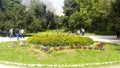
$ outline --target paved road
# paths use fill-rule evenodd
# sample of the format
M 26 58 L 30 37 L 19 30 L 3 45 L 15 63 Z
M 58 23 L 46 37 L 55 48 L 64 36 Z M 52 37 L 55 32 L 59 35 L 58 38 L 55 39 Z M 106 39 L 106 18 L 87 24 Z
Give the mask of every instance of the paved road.
M 17 41 L 17 38 L 15 37 L 11 38 L 7 37 L 0 37 L 0 43 L 3 42 L 8 42 L 13 41 Z M 25 40 L 29 38 L 27 37 L 23 38 L 18 39 L 20 40 Z
M 22 68 L 20 67 L 8 65 L 0 64 L 0 68 Z
M 91 38 L 95 41 L 98 41 L 111 43 L 116 44 L 120 44 L 120 38 L 118 38 L 115 36 L 88 36 Z
M 109 66 L 105 66 L 97 67 L 98 68 L 120 68 L 120 65 L 113 65 Z
M 116 36 L 88 36 L 91 38 L 95 41 L 108 42 L 109 43 L 120 44 L 120 38 L 116 38 Z M 16 37 L 12 38 L 6 37 L 0 37 L 0 42 L 5 42 L 12 41 L 16 41 L 18 39 Z M 23 38 L 20 38 L 20 40 L 25 40 L 29 38 L 27 37 Z

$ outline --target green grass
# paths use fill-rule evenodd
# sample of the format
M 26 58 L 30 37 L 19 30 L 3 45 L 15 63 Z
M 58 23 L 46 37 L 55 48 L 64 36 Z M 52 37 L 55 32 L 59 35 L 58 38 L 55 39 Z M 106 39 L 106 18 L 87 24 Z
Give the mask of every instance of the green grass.
M 17 62 L 26 63 L 33 64 L 37 64 L 35 63 L 40 64 L 74 64 L 89 63 L 100 62 L 104 62 L 115 61 L 120 60 L 120 46 L 118 45 L 107 44 L 105 45 L 105 49 L 104 51 L 96 50 L 91 50 L 75 49 L 69 49 L 58 51 L 56 51 L 51 54 L 47 54 L 47 53 L 42 51 L 38 49 L 29 48 L 21 47 L 17 45 L 18 46 L 14 46 L 15 41 L 13 44 L 13 42 L 11 43 L 0 43 L 0 60 L 4 61 Z

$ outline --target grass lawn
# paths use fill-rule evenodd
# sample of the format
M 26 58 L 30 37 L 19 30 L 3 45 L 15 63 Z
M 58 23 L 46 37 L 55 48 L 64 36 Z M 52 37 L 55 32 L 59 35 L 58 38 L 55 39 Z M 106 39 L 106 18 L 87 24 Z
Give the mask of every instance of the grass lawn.
M 38 49 L 31 48 L 27 48 L 18 46 L 14 46 L 15 44 L 15 42 L 11 42 L 7 43 L 0 43 L 0 60 L 4 61 L 17 62 L 23 63 L 36 64 L 79 64 L 86 63 L 101 62 L 117 61 L 120 60 L 120 45 L 107 44 L 105 45 L 105 49 L 104 51 L 96 50 L 89 50 L 85 49 L 87 50 L 79 49 L 69 49 L 58 51 L 56 51 L 50 54 L 46 54 L 48 53 L 42 51 Z

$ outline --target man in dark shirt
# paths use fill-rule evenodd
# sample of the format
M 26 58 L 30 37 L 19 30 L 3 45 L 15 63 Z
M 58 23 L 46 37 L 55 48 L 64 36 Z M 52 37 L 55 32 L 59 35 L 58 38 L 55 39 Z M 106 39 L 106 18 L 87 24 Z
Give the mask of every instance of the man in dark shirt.
M 15 32 L 17 39 L 18 41 L 19 39 L 19 32 L 20 34 L 19 29 L 16 29 Z
M 120 30 L 117 30 L 116 33 L 118 39 L 120 35 Z

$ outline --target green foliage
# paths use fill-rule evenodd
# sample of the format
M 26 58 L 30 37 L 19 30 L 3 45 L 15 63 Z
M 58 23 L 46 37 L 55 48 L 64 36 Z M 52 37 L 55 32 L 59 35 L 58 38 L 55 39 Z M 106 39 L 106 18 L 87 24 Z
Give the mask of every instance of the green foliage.
M 76 28 L 80 29 L 82 27 L 86 27 L 84 26 L 89 27 L 90 25 L 91 20 L 89 19 L 88 21 L 88 17 L 86 16 L 88 16 L 86 11 L 83 11 L 83 15 L 81 12 L 77 12 L 73 13 L 70 17 L 70 22 L 69 20 L 70 24 L 70 27 L 74 29 Z
M 111 20 L 109 19 L 115 19 L 110 17 L 111 15 L 110 16 L 111 11 L 111 7 L 112 1 L 115 1 L 113 0 L 65 0 L 64 2 L 65 6 L 64 4 L 64 10 L 65 16 L 68 16 L 67 21 L 67 22 L 69 26 L 69 27 L 66 28 L 71 28 L 69 29 L 74 31 L 76 29 L 83 27 L 88 31 L 92 31 L 93 32 L 97 30 L 98 31 L 104 31 L 109 30 L 109 29 L 111 26 Z M 117 22 L 118 20 L 118 19 L 117 17 L 117 21 L 114 22 Z M 118 9 L 118 8 L 119 7 L 115 8 Z M 115 4 L 117 4 L 116 2 Z M 64 18 L 63 20 L 65 20 Z
M 78 6 L 76 2 L 74 1 L 76 0 L 65 0 L 64 3 L 65 4 L 63 8 L 64 10 L 65 15 L 68 16 L 69 16 L 78 9 Z
M 3 34 L 7 33 L 10 28 L 15 28 L 13 29 L 18 28 L 20 28 L 22 25 L 24 28 L 24 24 L 21 24 L 25 22 L 24 21 L 23 19 L 25 15 L 25 11 L 24 13 L 25 7 L 21 4 L 20 0 L 19 1 L 17 0 L 3 0 L 5 1 L 2 0 L 2 2 L 1 7 L 2 7 L 0 13 L 0 23 L 2 27 L 0 27 L 0 29 L 2 32 L 0 33 L 5 33 Z
M 14 29 L 18 28 L 22 28 L 26 30 L 28 32 L 37 32 L 49 29 L 54 29 L 65 28 L 66 30 L 70 30 L 74 32 L 76 28 L 77 29 L 78 29 L 82 27 L 86 29 L 86 31 L 92 31 L 90 32 L 99 31 L 113 31 L 119 29 L 120 23 L 120 12 L 119 7 L 120 1 L 118 0 L 65 0 L 63 8 L 65 16 L 57 17 L 59 16 L 54 15 L 54 13 L 45 9 L 47 8 L 46 5 L 44 3 L 40 3 L 39 0 L 31 0 L 31 1 L 30 5 L 26 7 L 22 4 L 22 0 L 0 0 L 0 30 L 1 34 L 6 34 L 10 28 L 14 28 Z
M 47 10 L 46 15 L 47 20 L 46 25 L 47 23 L 46 28 L 49 29 L 54 29 L 56 25 L 55 26 L 54 18 L 54 14 L 52 12 L 48 11 Z
M 69 25 L 69 17 L 67 16 L 60 16 L 62 17 L 58 18 L 58 22 L 59 22 L 58 28 L 62 28 L 67 27 L 68 29 Z
M 45 45 L 52 46 L 69 46 L 78 45 L 82 46 L 80 45 L 85 46 L 86 45 L 87 46 L 93 43 L 93 40 L 89 38 L 85 37 L 81 37 L 77 35 L 73 35 L 63 34 L 53 34 L 51 35 L 47 34 L 43 34 L 45 35 L 41 35 L 30 37 L 27 41 L 28 43 L 35 44 Z
M 98 35 L 116 35 L 116 31 L 95 31 L 94 33 Z
M 26 30 L 28 32 L 37 32 L 42 31 L 48 29 L 52 29 L 56 28 L 57 23 L 55 23 L 54 18 L 54 14 L 51 12 L 46 10 L 46 8 L 47 8 L 45 4 L 43 3 L 38 2 L 38 0 L 31 0 L 30 6 L 28 7 L 26 7 L 23 5 L 21 0 L 1 0 L 0 3 L 0 32 L 3 34 L 7 34 L 9 29 L 11 28 L 15 29 L 17 28 L 21 29 L 22 28 Z
M 120 8 L 119 10 L 120 6 L 119 3 L 120 5 L 120 0 L 115 0 L 117 1 L 113 2 L 112 7 L 112 11 L 114 12 L 112 12 L 115 18 L 116 17 L 120 17 Z
M 91 29 L 93 30 L 102 31 L 106 31 L 108 27 L 105 27 L 109 25 L 109 20 L 108 15 L 110 14 L 111 8 L 111 0 L 98 0 L 96 4 L 95 2 L 94 5 L 93 11 L 91 15 L 93 20 L 92 19 L 92 24 Z
M 111 10 L 112 8 L 110 15 L 109 16 L 109 20 L 110 24 L 108 30 L 112 30 L 112 31 L 120 29 L 119 25 L 120 27 L 120 8 L 119 10 L 120 6 L 120 0 L 116 0 L 112 2 L 112 6 Z M 111 29 L 112 28 L 114 29 Z

